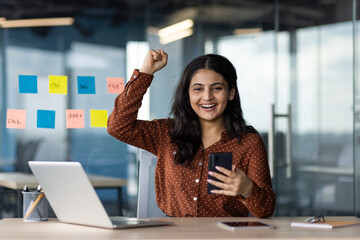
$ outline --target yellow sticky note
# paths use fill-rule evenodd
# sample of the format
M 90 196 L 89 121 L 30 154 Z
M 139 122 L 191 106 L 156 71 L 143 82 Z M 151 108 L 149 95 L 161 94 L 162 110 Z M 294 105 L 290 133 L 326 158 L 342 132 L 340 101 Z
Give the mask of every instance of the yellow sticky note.
M 49 78 L 49 93 L 52 94 L 67 94 L 67 76 L 56 76 L 50 75 Z
M 108 111 L 106 110 L 90 110 L 91 126 L 92 127 L 107 127 Z

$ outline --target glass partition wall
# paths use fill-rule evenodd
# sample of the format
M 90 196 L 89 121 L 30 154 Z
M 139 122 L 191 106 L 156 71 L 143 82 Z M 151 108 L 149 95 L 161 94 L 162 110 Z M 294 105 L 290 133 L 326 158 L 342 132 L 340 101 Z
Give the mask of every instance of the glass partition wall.
M 355 215 L 360 218 L 360 155 L 360 81 L 359 74 L 360 54 L 359 50 L 360 42 L 360 27 L 359 29 L 360 11 L 359 9 L 360 5 L 360 1 L 353 1 L 353 16 L 354 14 L 353 22 L 354 36 L 353 34 L 354 48 L 353 76 L 354 82 L 353 87 L 353 95 L 354 123 L 354 127 L 353 134 L 354 138 L 353 147 L 354 157 L 353 161 L 354 171 L 354 182 L 355 180 L 354 189 L 355 201 L 354 205 L 355 211 Z
M 234 62 L 239 74 L 239 89 L 246 119 L 261 132 L 268 147 L 269 161 L 272 173 L 274 187 L 277 194 L 277 202 L 276 215 L 281 216 L 310 215 L 354 215 L 354 191 L 355 187 L 354 176 L 354 120 L 353 99 L 354 81 L 353 64 L 354 58 L 352 8 L 351 1 L 340 1 L 335 4 L 313 1 L 299 5 L 299 1 L 275 1 L 273 6 L 274 18 L 274 29 L 250 35 L 236 36 L 223 36 L 218 42 L 218 52 L 227 56 Z M 261 23 L 262 18 L 252 19 Z
M 278 90 L 279 96 L 281 91 L 290 91 L 288 104 L 292 107 L 288 110 L 288 120 L 291 124 L 286 131 L 290 131 L 291 145 L 291 154 L 287 155 L 290 159 L 284 164 L 287 168 L 291 167 L 291 176 L 281 166 L 274 171 L 281 176 L 274 176 L 274 185 L 279 189 L 278 213 L 282 215 L 281 204 L 286 204 L 292 210 L 287 214 L 296 215 L 352 215 L 354 210 L 353 125 L 353 93 L 353 38 L 352 14 L 350 1 L 340 1 L 334 6 L 321 4 L 314 2 L 291 13 L 286 9 L 292 9 L 288 1 L 279 1 L 279 26 L 284 26 L 284 31 L 289 33 L 290 46 L 288 52 L 290 60 L 289 81 L 290 89 L 282 89 L 279 78 Z M 279 134 L 283 132 L 280 121 L 275 126 Z M 278 72 L 279 77 L 284 70 L 278 65 Z M 279 108 L 285 108 L 284 104 L 279 101 L 277 104 Z M 279 44 L 278 49 L 283 48 Z M 283 187 L 283 181 L 287 186 Z
M 148 49 L 163 48 L 169 55 L 168 66 L 156 74 L 139 114 L 140 119 L 167 118 L 169 114 L 173 91 L 185 65 L 200 54 L 217 53 L 228 57 L 237 69 L 239 90 L 245 119 L 260 132 L 268 151 L 273 183 L 277 196 L 276 216 L 341 215 L 360 215 L 359 108 L 358 47 L 359 1 L 353 0 L 337 1 L 296 1 L 274 0 L 239 1 L 191 1 L 182 3 L 168 0 L 164 1 L 140 1 L 134 4 L 127 1 L 117 1 L 123 5 L 98 6 L 77 4 L 77 11 L 68 12 L 76 21 L 71 26 L 43 27 L 0 28 L 1 40 L 0 108 L 1 114 L 0 171 L 28 171 L 27 160 L 80 161 L 88 173 L 127 178 L 129 184 L 123 193 L 124 215 L 135 216 L 137 199 L 137 169 L 139 150 L 118 141 L 109 136 L 104 127 L 93 127 L 90 112 L 96 109 L 111 112 L 116 95 L 109 93 L 106 82 L 108 77 L 124 78 L 126 83 L 134 68 L 139 68 Z M 26 109 L 26 129 L 15 129 L 6 127 L 8 109 Z M 67 94 L 49 94 L 48 75 L 68 76 Z M 82 109 L 85 116 L 83 128 L 68 128 L 65 121 L 67 109 Z M 19 93 L 19 75 L 37 75 L 38 93 Z M 55 128 L 38 128 L 37 113 L 38 109 L 56 111 Z M 79 94 L 78 76 L 90 76 L 95 78 L 95 94 Z M 108 189 L 98 192 L 109 213 L 117 214 L 114 204 L 116 193 Z M 180 22 L 188 26 L 179 33 L 170 35 L 158 30 Z M 1 207 L 0 217 L 11 215 L 12 211 Z M 31 18 L 25 15 L 21 18 Z

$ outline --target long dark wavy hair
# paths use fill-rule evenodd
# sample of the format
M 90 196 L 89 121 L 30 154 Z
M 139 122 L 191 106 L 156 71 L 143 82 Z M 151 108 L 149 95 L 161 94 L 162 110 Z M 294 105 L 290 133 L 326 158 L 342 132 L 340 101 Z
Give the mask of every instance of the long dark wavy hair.
M 223 114 L 224 126 L 229 136 L 236 138 L 240 142 L 242 136 L 247 132 L 257 132 L 252 126 L 248 126 L 244 120 L 241 106 L 239 93 L 237 87 L 237 76 L 235 68 L 229 60 L 222 56 L 214 54 L 207 54 L 199 57 L 191 61 L 186 67 L 181 77 L 173 98 L 171 113 L 174 119 L 173 127 L 170 133 L 172 142 L 176 143 L 178 150 L 176 153 L 174 162 L 183 165 L 188 165 L 196 154 L 201 144 L 201 129 L 199 119 L 197 115 L 191 107 L 189 95 L 189 86 L 192 78 L 199 69 L 210 69 L 223 76 L 229 86 L 229 90 L 233 88 L 235 89 L 235 95 L 233 100 L 229 100 Z

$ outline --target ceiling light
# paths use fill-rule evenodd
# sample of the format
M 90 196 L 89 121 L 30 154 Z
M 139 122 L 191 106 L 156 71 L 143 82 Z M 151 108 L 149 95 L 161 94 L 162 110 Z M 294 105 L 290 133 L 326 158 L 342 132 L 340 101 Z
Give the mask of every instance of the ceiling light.
M 0 21 L 0 27 L 3 28 L 11 28 L 30 27 L 36 27 L 57 26 L 61 26 L 72 25 L 74 22 L 74 18 L 70 17 L 65 17 L 63 18 L 51 18 L 31 19 L 11 20 L 5 20 Z
M 240 29 L 235 29 L 233 33 L 235 35 L 245 35 L 254 34 L 258 34 L 262 32 L 262 28 L 238 28 Z
M 161 44 L 165 44 L 184 38 L 189 36 L 193 34 L 193 30 L 192 28 L 194 24 L 193 20 L 189 19 L 185 20 L 177 23 L 164 28 L 160 29 L 157 34 L 159 36 Z
M 177 40 L 190 36 L 193 34 L 193 29 L 186 29 L 179 32 L 177 32 L 171 35 L 165 36 L 167 37 L 160 38 L 160 43 L 164 45 Z
M 164 28 L 160 29 L 158 33 L 158 36 L 161 38 L 163 38 L 173 34 L 175 34 L 182 31 L 186 29 L 190 29 L 194 24 L 193 20 L 189 19 L 182 21 Z

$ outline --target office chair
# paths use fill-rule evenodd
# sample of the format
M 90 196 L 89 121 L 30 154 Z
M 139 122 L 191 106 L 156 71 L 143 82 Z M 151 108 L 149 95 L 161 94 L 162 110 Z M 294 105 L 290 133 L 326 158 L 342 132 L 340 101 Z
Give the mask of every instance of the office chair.
M 140 156 L 139 182 L 138 198 L 137 213 L 137 217 L 165 217 L 166 215 L 159 209 L 156 201 L 155 192 L 155 171 L 157 160 L 156 156 L 146 151 L 141 151 Z

